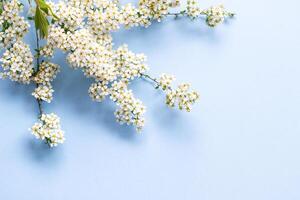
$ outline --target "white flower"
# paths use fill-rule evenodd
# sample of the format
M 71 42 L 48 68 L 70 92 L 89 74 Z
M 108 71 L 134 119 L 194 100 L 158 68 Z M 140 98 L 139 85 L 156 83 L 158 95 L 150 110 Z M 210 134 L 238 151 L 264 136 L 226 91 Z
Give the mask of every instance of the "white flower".
M 187 14 L 190 18 L 194 19 L 198 17 L 201 13 L 201 11 L 198 3 L 197 0 L 187 0 Z
M 132 91 L 127 89 L 126 84 L 121 81 L 119 82 L 115 82 L 112 86 L 110 93 L 110 96 L 112 100 L 116 102 L 119 107 L 120 108 L 115 111 L 115 115 L 117 120 L 120 124 L 125 124 L 129 125 L 132 124 L 136 127 L 137 131 L 140 131 L 143 127 L 145 123 L 144 114 L 146 110 L 146 109 L 140 100 L 134 98 Z
M 119 9 L 117 5 L 111 1 L 108 1 L 110 2 L 106 5 L 105 9 L 95 9 L 89 12 L 88 15 L 88 25 L 91 29 L 92 31 L 95 35 L 99 34 L 108 33 L 115 30 L 119 29 L 119 25 L 121 21 L 121 17 Z
M 226 14 L 226 12 L 223 5 L 216 5 L 218 6 L 213 6 L 208 9 L 203 11 L 204 14 L 207 15 L 206 21 L 209 26 L 214 27 L 223 22 L 225 18 Z
M 103 101 L 105 97 L 109 94 L 109 91 L 107 85 L 100 82 L 96 83 L 94 83 L 90 86 L 89 90 L 89 94 L 91 98 L 95 101 L 99 102 Z
M 166 99 L 166 104 L 171 107 L 177 106 L 175 105 L 178 104 L 178 108 L 181 110 L 183 110 L 183 109 L 189 112 L 191 111 L 191 107 L 199 98 L 199 94 L 195 91 L 189 91 L 190 87 L 190 85 L 185 83 L 184 84 L 180 84 L 176 90 L 171 89 L 167 94 Z
M 165 90 L 169 89 L 172 83 L 175 79 L 176 78 L 172 75 L 162 74 L 161 75 L 158 80 L 158 83 L 160 87 L 164 90 Z
M 29 84 L 34 71 L 33 70 L 33 56 L 28 45 L 21 41 L 17 41 L 17 42 L 13 44 L 13 46 L 5 51 L 2 58 L 0 59 L 0 63 L 2 63 L 3 72 L 1 74 L 3 78 L 8 78 L 14 81 L 21 82 L 19 83 Z
M 131 3 L 129 3 L 124 6 L 122 6 L 121 13 L 121 19 L 122 24 L 124 24 L 126 28 L 132 27 L 134 26 L 138 26 L 139 24 L 139 18 L 138 13 L 139 15 L 139 10 L 134 7 L 133 7 Z
M 66 2 L 60 1 L 59 3 L 55 4 L 54 3 L 53 9 L 55 10 L 55 14 L 58 16 L 58 20 L 59 21 L 55 22 L 61 25 L 66 29 L 72 31 L 79 27 L 83 24 L 84 14 L 85 14 L 84 10 L 83 10 L 79 8 L 65 3 Z
M 169 6 L 169 1 L 167 0 L 139 0 L 139 8 L 142 9 L 148 9 L 149 11 L 149 17 L 152 19 L 160 21 L 161 19 L 165 17 L 168 12 Z
M 40 121 L 34 124 L 31 129 L 32 134 L 36 136 L 37 139 L 46 140 L 46 141 L 50 147 L 53 147 L 63 143 L 65 140 L 64 133 L 61 129 L 60 124 L 60 120 L 58 116 L 53 113 L 49 114 L 44 114 L 40 117 Z
M 20 16 L 19 14 L 23 8 L 22 4 L 18 1 L 16 0 L 12 0 L 10 1 L 3 1 L 3 10 L 0 16 L 0 28 L 1 32 L 0 37 L 0 44 L 1 42 L 4 47 L 7 47 L 13 43 L 20 39 L 28 32 L 29 24 L 27 21 L 25 21 L 24 17 Z
M 51 85 L 49 84 L 45 84 L 47 85 L 40 85 L 36 88 L 32 94 L 36 99 L 46 101 L 47 103 L 51 103 L 51 102 L 53 98 L 53 94 L 54 90 L 53 90 Z
M 35 75 L 33 78 L 34 81 L 39 84 L 47 84 L 55 79 L 57 74 L 59 71 L 59 66 L 55 64 L 48 62 L 42 62 L 40 65 L 39 70 Z

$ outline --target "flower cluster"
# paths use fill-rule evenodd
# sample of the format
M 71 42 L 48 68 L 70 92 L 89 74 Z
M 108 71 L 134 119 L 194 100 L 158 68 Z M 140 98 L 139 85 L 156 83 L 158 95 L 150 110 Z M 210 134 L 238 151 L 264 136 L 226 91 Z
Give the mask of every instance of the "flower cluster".
M 137 131 L 141 131 L 144 125 L 145 121 L 143 115 L 145 112 L 145 107 L 139 99 L 134 98 L 133 94 L 131 90 L 128 90 L 126 83 L 125 83 L 121 81 L 117 81 L 112 84 L 112 87 L 110 93 L 110 97 L 113 101 L 117 103 L 119 109 L 115 111 L 115 115 L 118 122 L 122 124 L 124 124 L 124 123 L 128 125 L 132 124 L 136 127 Z
M 88 14 L 88 26 L 92 29 L 93 33 L 98 34 L 99 32 L 102 33 L 108 33 L 115 30 L 119 29 L 120 21 L 121 23 L 121 18 L 120 11 L 117 4 L 113 3 L 113 1 L 110 1 L 102 7 L 91 10 Z
M 60 118 L 56 115 L 52 113 L 50 114 L 42 114 L 40 118 L 40 121 L 34 124 L 31 129 L 32 134 L 36 136 L 37 139 L 45 140 L 47 144 L 51 147 L 57 146 L 58 144 L 62 144 L 65 140 L 64 136 L 64 132 L 61 129 L 60 122 Z
M 48 103 L 50 103 L 51 102 L 53 98 L 53 94 L 54 90 L 53 90 L 51 85 L 49 84 L 45 85 L 38 85 L 38 86 L 34 91 L 32 94 L 35 98 L 39 100 L 46 101 Z
M 230 13 L 226 11 L 223 5 L 216 5 L 218 6 L 213 6 L 202 12 L 204 14 L 207 16 L 206 21 L 209 26 L 214 27 L 223 22 L 226 16 L 230 16 L 231 17 L 235 14 Z
M 50 62 L 41 62 L 43 63 L 39 64 L 38 70 L 35 74 L 32 79 L 38 85 L 32 94 L 36 99 L 48 102 L 49 103 L 52 101 L 53 97 L 53 93 L 54 91 L 50 82 L 54 80 L 56 76 L 59 71 L 59 66 Z
M 69 5 L 62 1 L 56 4 L 52 4 L 52 5 L 55 9 L 55 12 L 59 17 L 58 21 L 55 22 L 59 24 L 67 30 L 71 30 L 70 31 L 74 30 L 82 25 L 82 22 L 85 14 L 83 10 L 77 7 L 75 7 L 71 5 Z
M 0 74 L 2 78 L 8 78 L 14 81 L 21 82 L 19 83 L 29 84 L 31 80 L 31 78 L 34 72 L 33 67 L 34 69 L 33 62 L 33 57 L 31 53 L 30 49 L 28 45 L 21 41 L 17 41 L 9 48 L 5 51 L 1 59 L 0 60 L 1 65 L 2 63 L 3 72 L 1 73 Z
M 192 105 L 196 103 L 196 102 L 199 98 L 199 94 L 195 91 L 190 91 L 190 85 L 186 83 L 183 83 L 179 85 L 176 89 L 172 88 L 172 83 L 175 79 L 176 78 L 172 75 L 162 74 L 158 79 L 154 79 L 158 86 L 158 88 L 160 88 L 164 91 L 166 91 L 166 104 L 171 107 L 175 107 L 177 105 L 180 110 L 185 110 L 189 112 L 191 111 L 191 109 Z
M 201 13 L 201 8 L 200 10 L 199 3 L 195 0 L 187 0 L 187 10 L 186 8 L 187 16 L 190 17 L 192 19 L 194 19 L 198 17 Z
M 122 6 L 121 14 L 122 24 L 127 28 L 140 25 L 139 24 L 140 18 L 138 17 L 139 13 L 139 10 L 136 8 L 130 3 L 129 3 L 124 6 Z
M 23 7 L 22 5 L 19 1 L 15 0 L 10 0 L 12 1 L 6 1 L 2 3 L 2 6 L 0 14 L 0 44 L 5 47 L 7 47 L 18 40 L 22 38 L 27 32 L 29 27 L 29 23 L 21 16 L 18 14 L 22 11 Z
M 168 0 L 140 0 L 139 3 L 139 8 L 146 9 L 150 10 L 149 11 L 149 18 L 152 19 L 160 21 L 160 20 L 168 14 L 168 12 L 170 5 Z
M 199 94 L 195 91 L 189 91 L 190 87 L 190 85 L 185 83 L 184 84 L 180 84 L 177 89 L 174 90 L 172 89 L 167 92 L 166 100 L 166 104 L 171 107 L 175 107 L 177 103 L 179 109 L 181 110 L 185 110 L 189 112 L 191 111 L 191 108 L 194 103 L 199 99 Z
M 56 77 L 56 76 L 60 69 L 59 70 L 59 65 L 49 62 L 42 62 L 39 67 L 39 69 L 33 78 L 34 81 L 39 84 L 47 84 L 54 80 Z
M 161 87 L 164 91 L 165 90 L 169 89 L 172 83 L 175 79 L 176 78 L 172 75 L 162 74 L 161 75 L 158 80 L 158 84 L 160 88 Z

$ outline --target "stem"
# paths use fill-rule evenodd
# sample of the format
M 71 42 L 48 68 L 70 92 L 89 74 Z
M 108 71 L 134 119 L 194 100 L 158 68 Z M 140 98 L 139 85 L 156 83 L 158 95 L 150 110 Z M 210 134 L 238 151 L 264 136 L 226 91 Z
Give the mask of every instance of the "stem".
M 36 47 L 37 51 L 36 62 L 37 67 L 36 68 L 36 72 L 38 72 L 40 67 L 40 51 L 39 53 L 40 48 L 39 39 L 40 41 L 39 36 L 37 29 L 35 27 L 36 41 Z M 42 100 L 38 99 L 36 99 L 38 104 L 39 113 L 39 117 L 41 117 L 43 113 L 42 104 Z M 38 82 L 37 84 L 36 82 L 36 88 L 40 87 L 39 86 Z
M 147 74 L 141 73 L 140 74 L 143 78 L 156 84 L 156 85 L 155 89 L 159 89 L 160 88 L 163 90 L 169 89 L 168 90 L 172 91 L 172 87 L 170 87 L 170 86 L 165 89 L 164 89 L 160 87 L 160 85 L 156 78 L 154 78 Z
M 149 80 L 153 82 L 158 85 L 159 85 L 159 83 L 156 79 L 151 77 L 151 76 L 147 74 L 141 73 L 140 75 L 144 78 Z
M 38 73 L 40 68 L 40 39 L 38 31 L 36 27 L 35 28 L 36 44 L 36 48 L 37 52 L 36 57 L 36 73 Z M 41 118 L 42 114 L 44 113 L 42 107 L 42 100 L 38 99 L 36 99 L 38 106 L 39 114 L 38 118 Z M 46 138 L 45 142 L 49 147 L 50 149 L 51 145 L 50 147 L 51 140 L 48 138 Z M 39 84 L 37 83 L 35 83 L 37 89 L 39 86 Z M 37 1 L 36 2 L 37 4 Z
M 183 11 L 172 13 L 173 12 L 168 12 L 168 13 L 164 15 L 166 16 L 174 16 L 175 18 L 175 19 L 179 17 L 179 16 L 183 16 L 187 15 L 187 11 L 185 10 L 181 10 Z M 225 16 L 227 16 L 231 18 L 233 18 L 235 15 L 235 13 L 227 12 L 225 12 Z M 200 15 L 207 15 L 203 12 L 201 12 Z
M 182 11 L 174 13 L 170 12 L 169 11 L 166 15 L 165 13 L 165 16 L 174 16 L 175 18 L 175 19 L 179 17 L 179 16 L 183 16 L 186 15 L 186 10 L 182 10 Z

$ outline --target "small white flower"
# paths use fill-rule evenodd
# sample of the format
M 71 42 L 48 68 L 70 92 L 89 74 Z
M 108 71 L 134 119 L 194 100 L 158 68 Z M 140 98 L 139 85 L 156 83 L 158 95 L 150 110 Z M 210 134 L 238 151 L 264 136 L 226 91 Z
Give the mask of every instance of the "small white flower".
M 17 41 L 17 42 L 13 44 L 11 48 L 7 49 L 0 60 L 0 63 L 2 63 L 1 67 L 3 68 L 2 77 L 12 79 L 10 80 L 15 81 L 26 84 L 29 84 L 34 71 L 33 70 L 33 56 L 28 45 L 21 41 Z
M 175 77 L 171 75 L 163 74 L 159 77 L 158 82 L 159 86 L 164 90 L 165 90 L 169 89 L 172 83 L 175 79 Z
M 33 78 L 34 81 L 39 84 L 47 84 L 55 79 L 57 74 L 59 71 L 59 66 L 55 64 L 48 62 L 42 62 L 40 65 L 39 70 Z
M 53 98 L 53 94 L 54 90 L 53 90 L 51 85 L 49 84 L 45 85 L 40 85 L 36 88 L 32 94 L 36 99 L 46 101 L 47 103 L 51 103 L 51 102 Z
M 59 144 L 63 144 L 65 140 L 64 133 L 61 129 L 60 124 L 60 120 L 58 116 L 53 113 L 49 114 L 44 114 L 40 117 L 40 121 L 34 124 L 31 129 L 31 133 L 36 136 L 37 139 L 45 140 L 51 148 L 52 147 L 56 146 Z

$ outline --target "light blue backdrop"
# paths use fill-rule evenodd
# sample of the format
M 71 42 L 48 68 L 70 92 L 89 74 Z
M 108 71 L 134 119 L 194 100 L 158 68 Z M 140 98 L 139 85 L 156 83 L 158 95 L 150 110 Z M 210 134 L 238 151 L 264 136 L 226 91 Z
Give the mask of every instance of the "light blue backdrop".
M 65 144 L 55 149 L 50 149 L 33 138 L 27 130 L 36 120 L 37 106 L 31 94 L 33 87 L 17 85 L 9 81 L 0 81 L 0 200 L 67 200 L 99 199 L 108 200 L 184 200 L 300 200 L 300 87 L 300 68 L 299 55 L 300 51 L 299 1 L 257 0 L 248 1 L 234 0 L 223 1 L 226 7 L 237 12 L 237 18 L 213 30 L 206 27 L 202 21 L 191 22 L 185 19 L 167 20 L 162 23 L 155 23 L 150 28 L 125 31 L 115 34 L 115 46 L 126 42 L 134 52 L 143 52 L 148 56 L 152 74 L 157 75 L 161 72 L 172 73 L 177 76 L 178 81 L 189 81 L 201 94 L 201 100 L 190 114 L 169 110 L 164 104 L 163 94 L 153 90 L 151 85 L 139 80 L 133 85 L 137 95 L 147 106 L 147 124 L 142 134 L 136 134 L 131 128 L 120 126 L 114 121 L 113 113 L 114 107 L 108 101 L 103 104 L 93 103 L 88 96 L 87 92 L 90 82 L 84 78 L 81 72 L 71 70 L 63 60 L 63 56 L 59 54 L 56 60 L 63 68 L 54 84 L 56 92 L 54 102 L 46 107 L 47 112 L 55 112 L 61 117 L 67 140 Z M 203 1 L 203 7 L 216 3 L 218 1 Z M 27 36 L 27 41 L 33 43 L 34 39 Z

